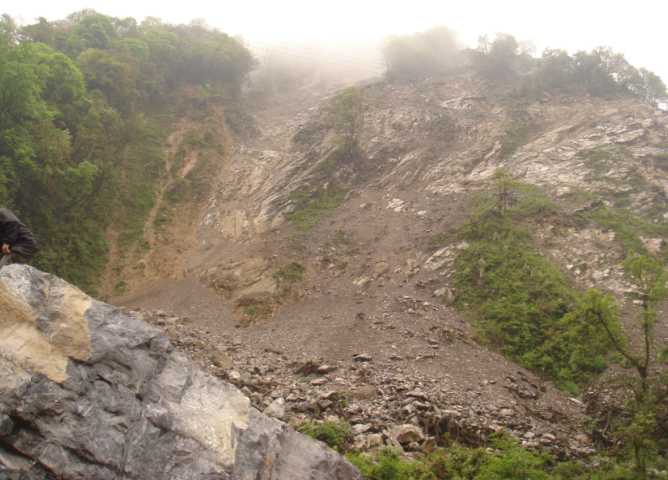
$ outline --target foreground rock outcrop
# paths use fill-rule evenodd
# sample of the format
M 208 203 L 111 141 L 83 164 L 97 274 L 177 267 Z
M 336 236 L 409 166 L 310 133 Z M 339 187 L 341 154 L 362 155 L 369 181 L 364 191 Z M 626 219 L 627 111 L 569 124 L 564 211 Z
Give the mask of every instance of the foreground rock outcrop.
M 124 314 L 115 308 L 92 299 L 62 280 L 27 266 L 13 265 L 0 270 L 0 476 L 27 470 L 31 477 L 78 479 L 270 479 L 275 480 L 324 479 L 340 480 L 361 478 L 360 474 L 347 460 L 313 439 L 286 429 L 281 423 L 260 413 L 241 392 L 199 369 L 195 364 L 172 349 L 164 332 Z

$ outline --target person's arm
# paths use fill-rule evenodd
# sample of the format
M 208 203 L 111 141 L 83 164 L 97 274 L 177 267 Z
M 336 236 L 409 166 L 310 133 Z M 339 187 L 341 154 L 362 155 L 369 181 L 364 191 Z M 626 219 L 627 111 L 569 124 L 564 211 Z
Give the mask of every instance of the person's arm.
M 18 235 L 19 225 L 18 220 L 9 218 L 11 219 L 5 219 L 4 225 L 5 227 L 5 233 L 2 239 L 3 247 L 4 251 L 4 245 L 13 245 L 16 241 Z
M 4 209 L 0 209 L 0 232 L 2 232 L 2 238 L 0 238 L 2 245 L 2 252 L 6 254 L 9 253 L 9 249 L 16 241 L 19 229 L 19 222 L 17 218 L 9 212 Z

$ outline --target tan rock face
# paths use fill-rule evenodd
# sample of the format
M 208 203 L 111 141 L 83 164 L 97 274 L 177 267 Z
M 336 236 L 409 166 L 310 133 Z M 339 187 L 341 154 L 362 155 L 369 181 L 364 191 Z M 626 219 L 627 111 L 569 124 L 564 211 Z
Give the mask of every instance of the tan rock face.
M 44 373 L 52 381 L 61 382 L 68 378 L 66 373 L 67 361 L 69 357 L 86 362 L 91 356 L 91 348 L 87 323 L 83 315 L 92 303 L 92 299 L 70 285 L 47 285 L 43 303 L 29 302 L 28 291 L 21 291 L 15 284 L 5 277 L 0 279 L 0 310 L 4 311 L 0 319 L 0 352 L 9 357 L 24 359 L 23 366 L 27 371 Z M 50 278 L 46 277 L 46 282 L 51 282 Z

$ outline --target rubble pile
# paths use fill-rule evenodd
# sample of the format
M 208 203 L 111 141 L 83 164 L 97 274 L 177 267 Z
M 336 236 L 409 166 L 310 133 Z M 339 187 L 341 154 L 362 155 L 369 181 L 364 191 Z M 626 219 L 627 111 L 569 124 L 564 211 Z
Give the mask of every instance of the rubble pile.
M 444 435 L 470 445 L 486 446 L 490 434 L 503 430 L 527 449 L 541 449 L 561 458 L 585 458 L 598 452 L 579 426 L 586 421 L 583 402 L 571 397 L 568 402 L 582 411 L 581 415 L 573 416 L 558 410 L 540 399 L 547 386 L 533 376 L 520 371 L 499 381 L 482 381 L 476 388 L 464 390 L 446 373 L 437 378 L 409 370 L 401 361 L 379 362 L 364 353 L 356 354 L 347 362 L 326 363 L 320 358 L 300 363 L 287 352 L 273 351 L 247 345 L 238 337 L 232 334 L 217 335 L 192 327 L 188 319 L 173 316 L 164 312 L 141 309 L 128 313 L 164 329 L 178 348 L 205 369 L 240 388 L 256 408 L 294 428 L 305 422 L 347 422 L 351 427 L 351 449 L 363 451 L 387 445 L 393 446 L 410 456 L 427 454 L 444 442 Z M 484 393 L 501 387 L 511 395 L 494 401 L 486 401 Z

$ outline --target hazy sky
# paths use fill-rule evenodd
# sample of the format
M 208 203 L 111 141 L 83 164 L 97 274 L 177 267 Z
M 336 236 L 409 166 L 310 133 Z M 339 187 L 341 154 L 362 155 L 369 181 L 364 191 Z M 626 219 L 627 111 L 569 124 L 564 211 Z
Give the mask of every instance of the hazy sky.
M 668 18 L 668 0 L 638 0 L 631 2 L 591 0 L 563 0 L 556 2 L 533 0 L 475 0 L 458 2 L 413 0 L 403 2 L 356 0 L 337 0 L 330 2 L 311 0 L 296 0 L 214 1 L 192 0 L 184 2 L 160 2 L 120 0 L 103 2 L 99 0 L 28 0 L 3 3 L 2 11 L 31 24 L 38 15 L 51 20 L 59 19 L 74 11 L 87 7 L 112 16 L 131 16 L 140 21 L 146 16 L 158 17 L 169 23 L 187 23 L 193 18 L 203 17 L 208 24 L 230 34 L 278 40 L 309 39 L 327 41 L 335 39 L 364 39 L 374 41 L 387 35 L 412 33 L 438 25 L 445 25 L 457 31 L 465 42 L 475 45 L 478 36 L 487 33 L 505 32 L 514 35 L 518 40 L 531 39 L 537 44 L 539 54 L 546 47 L 567 49 L 571 54 L 578 50 L 589 50 L 600 45 L 611 46 L 615 51 L 624 53 L 629 61 L 637 67 L 645 67 L 660 75 L 668 83 L 668 57 L 666 53 L 666 22 Z

